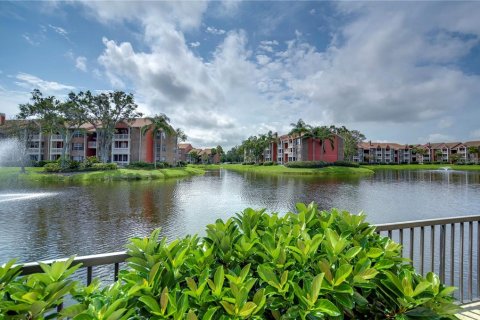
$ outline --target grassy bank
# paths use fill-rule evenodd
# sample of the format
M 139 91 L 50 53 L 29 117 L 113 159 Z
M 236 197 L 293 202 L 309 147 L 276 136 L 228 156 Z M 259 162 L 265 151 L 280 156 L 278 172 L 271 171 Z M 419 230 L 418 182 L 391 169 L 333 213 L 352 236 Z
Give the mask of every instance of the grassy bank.
M 277 174 L 300 175 L 341 175 L 364 174 L 370 174 L 374 172 L 367 168 L 336 167 L 334 166 L 322 168 L 289 168 L 282 165 L 268 166 L 242 165 L 240 164 L 223 164 L 217 167 L 240 172 L 250 172 L 270 174 Z
M 154 170 L 121 169 L 106 171 L 77 172 L 56 174 L 50 173 L 45 173 L 42 168 L 26 168 L 27 174 L 21 174 L 19 168 L 0 168 L 0 179 L 4 180 L 17 179 L 35 181 L 61 181 L 70 182 L 93 181 L 141 180 L 152 180 L 174 178 L 179 178 L 203 174 L 204 170 L 197 168 L 186 167 L 188 168 L 173 168 Z
M 438 170 L 442 168 L 448 167 L 452 170 L 460 170 L 465 171 L 470 170 L 474 171 L 476 170 L 480 170 L 480 165 L 462 165 L 440 164 L 403 164 L 399 165 L 364 165 L 360 167 L 375 170 L 432 170 Z

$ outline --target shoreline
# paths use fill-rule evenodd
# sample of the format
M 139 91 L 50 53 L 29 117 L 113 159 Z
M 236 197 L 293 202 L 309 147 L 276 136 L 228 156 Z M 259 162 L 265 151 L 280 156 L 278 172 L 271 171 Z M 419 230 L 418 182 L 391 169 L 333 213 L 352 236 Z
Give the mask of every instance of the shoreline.
M 0 169 L 0 179 L 14 179 L 32 181 L 52 181 L 65 182 L 110 181 L 146 180 L 156 180 L 187 177 L 204 174 L 206 172 L 202 169 L 185 167 L 181 168 L 172 168 L 152 170 L 134 169 L 124 169 L 122 168 L 114 170 L 94 171 L 67 172 L 65 173 L 45 173 L 42 168 L 32 167 L 26 167 L 27 174 L 20 173 L 20 167 L 5 167 Z
M 359 168 L 336 166 L 332 166 L 321 168 L 289 168 L 282 165 L 263 166 L 253 165 L 231 164 L 221 164 L 219 165 L 214 164 L 210 165 L 193 165 L 192 168 L 198 168 L 204 170 L 214 170 L 223 169 L 241 172 L 251 172 L 264 174 L 287 175 L 291 176 L 298 175 L 307 176 L 305 175 L 316 176 L 339 175 L 365 175 L 374 174 L 373 170 L 366 168 Z

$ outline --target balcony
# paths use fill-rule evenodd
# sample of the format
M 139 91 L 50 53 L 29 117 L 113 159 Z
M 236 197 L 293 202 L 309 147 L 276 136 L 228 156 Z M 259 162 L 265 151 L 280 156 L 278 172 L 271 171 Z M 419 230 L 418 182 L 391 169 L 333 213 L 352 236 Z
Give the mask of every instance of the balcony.
M 38 154 L 40 152 L 40 148 L 28 148 L 27 151 L 27 153 L 32 154 Z M 42 151 L 43 153 L 43 148 Z
M 54 134 L 53 133 L 50 137 L 50 140 L 53 141 L 63 141 L 62 135 Z
M 51 148 L 50 151 L 51 154 L 61 154 L 63 149 L 64 148 Z
M 124 148 L 114 148 L 116 147 L 112 148 L 112 153 L 117 154 L 127 154 L 129 153 L 129 149 L 128 147 Z
M 129 140 L 129 134 L 114 134 L 114 138 L 113 136 L 114 141 L 123 140 Z
M 97 142 L 95 141 L 89 141 L 87 145 L 88 148 L 92 149 L 96 149 L 97 147 Z
M 31 140 L 32 141 L 39 141 L 40 139 L 40 135 L 38 134 L 34 134 L 36 135 L 32 135 Z

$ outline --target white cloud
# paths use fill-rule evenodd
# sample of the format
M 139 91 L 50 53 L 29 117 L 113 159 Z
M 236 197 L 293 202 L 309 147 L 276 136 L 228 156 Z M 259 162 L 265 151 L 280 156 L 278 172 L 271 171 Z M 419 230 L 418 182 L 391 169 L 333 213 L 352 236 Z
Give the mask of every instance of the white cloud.
M 480 26 L 473 4 L 462 3 L 457 6 L 433 3 L 419 3 L 413 13 L 408 5 L 396 3 L 349 3 L 338 3 L 338 10 L 354 18 L 336 31 L 328 48 L 323 52 L 304 40 L 298 31 L 295 38 L 280 46 L 277 40 L 262 40 L 255 51 L 250 51 L 245 31 L 229 31 L 209 60 L 204 60 L 191 52 L 192 43 L 187 43 L 183 33 L 185 28 L 201 25 L 202 8 L 186 25 L 173 18 L 152 19 L 150 13 L 138 8 L 130 9 L 138 15 L 121 14 L 118 7 L 109 11 L 100 2 L 86 5 L 100 8 L 96 15 L 143 21 L 145 42 L 149 44 L 149 50 L 138 51 L 130 43 L 104 39 L 105 49 L 97 61 L 105 68 L 105 74 L 114 86 L 133 87 L 151 113 L 165 112 L 170 116 L 175 126 L 183 126 L 192 142 L 202 145 L 212 145 L 221 142 L 229 146 L 237 144 L 250 135 L 262 132 L 266 127 L 260 124 L 276 123 L 275 127 L 284 132 L 288 130 L 288 124 L 300 118 L 319 124 L 347 124 L 365 129 L 365 133 L 378 132 L 385 135 L 385 130 L 369 130 L 390 123 L 390 127 L 405 135 L 405 128 L 412 126 L 419 130 L 416 136 L 423 135 L 425 140 L 449 140 L 457 134 L 431 133 L 432 128 L 451 129 L 457 114 L 471 111 L 479 97 L 480 77 L 463 72 L 455 63 L 467 54 L 479 42 Z M 446 5 L 450 14 L 435 8 Z M 191 114 L 203 115 L 200 119 Z
M 49 24 L 48 26 L 55 32 L 67 40 L 70 41 L 68 34 L 69 34 L 64 28 L 56 26 Z
M 205 31 L 208 33 L 216 35 L 222 35 L 226 33 L 226 31 L 222 29 L 218 29 L 214 27 L 209 27 L 211 26 L 207 27 Z
M 87 70 L 87 58 L 82 56 L 78 56 L 75 61 L 76 63 L 75 65 L 77 69 L 82 70 L 80 71 L 86 72 Z
M 195 48 L 200 46 L 200 42 L 196 41 L 197 42 L 192 42 L 190 43 L 190 47 Z
M 316 8 L 315 10 L 314 8 L 310 10 L 309 13 L 311 15 L 315 15 L 316 13 Z
M 63 84 L 53 81 L 47 81 L 33 75 L 25 73 L 18 73 L 15 77 L 18 81 L 15 82 L 17 85 L 30 90 L 37 88 L 43 91 L 49 92 L 54 91 L 58 91 L 71 90 L 75 89 L 75 87 Z
M 23 34 L 22 36 L 30 45 L 35 46 L 37 46 L 41 43 L 38 41 L 33 40 L 29 34 L 27 33 Z
M 19 112 L 18 107 L 19 104 L 23 104 L 29 102 L 30 97 L 30 93 L 28 91 L 8 90 L 0 86 L 0 98 L 1 112 L 6 114 L 8 118 L 13 118 Z

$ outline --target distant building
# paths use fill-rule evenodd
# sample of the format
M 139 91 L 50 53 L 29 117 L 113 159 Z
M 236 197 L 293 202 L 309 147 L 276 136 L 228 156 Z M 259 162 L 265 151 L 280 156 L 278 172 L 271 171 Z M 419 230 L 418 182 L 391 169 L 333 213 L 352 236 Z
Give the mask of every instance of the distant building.
M 189 152 L 193 149 L 192 145 L 188 143 L 180 143 L 179 145 L 178 143 L 179 155 L 179 160 L 185 162 L 187 162 L 187 156 Z
M 399 164 L 440 162 L 442 163 L 461 162 L 465 163 L 470 162 L 478 163 L 478 155 L 480 151 L 480 141 L 458 142 L 452 142 L 432 143 L 412 145 L 403 145 L 395 143 L 377 142 L 373 142 L 369 141 L 358 144 L 357 155 L 352 159 L 356 162 L 367 163 L 395 163 Z M 470 153 L 469 148 L 475 149 L 477 152 Z
M 131 122 L 120 122 L 116 126 L 108 161 L 114 162 L 120 165 L 125 165 L 135 161 L 140 161 L 152 163 L 155 161 L 160 162 L 167 162 L 174 165 L 180 158 L 180 151 L 177 147 L 177 138 L 173 135 L 168 135 L 163 132 L 157 132 L 155 139 L 152 134 L 152 131 L 148 130 L 142 135 L 142 128 L 147 128 L 151 124 L 150 120 L 143 118 L 138 118 Z M 30 136 L 28 140 L 27 152 L 31 160 L 37 161 L 44 160 L 56 160 L 61 156 L 64 142 L 62 136 L 57 133 L 44 134 L 39 126 L 37 132 Z M 78 130 L 72 129 L 73 136 L 66 149 L 66 153 L 70 160 L 83 161 L 86 157 L 93 156 L 100 156 L 98 151 L 97 134 L 95 127 L 91 124 L 83 124 Z M 0 133 L 0 137 L 8 137 L 11 128 L 15 126 L 20 122 L 26 120 L 6 120 L 0 116 Z

